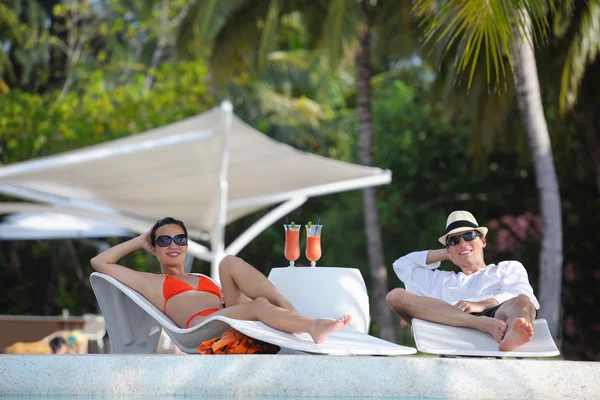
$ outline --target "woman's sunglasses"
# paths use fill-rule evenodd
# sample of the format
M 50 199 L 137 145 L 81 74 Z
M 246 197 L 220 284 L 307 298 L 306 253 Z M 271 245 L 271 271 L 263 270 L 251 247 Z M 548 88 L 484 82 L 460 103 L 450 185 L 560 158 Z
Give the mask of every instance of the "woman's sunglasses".
M 459 244 L 460 243 L 460 239 L 463 238 L 465 242 L 473 241 L 476 237 L 480 237 L 483 236 L 479 233 L 475 231 L 471 231 L 447 238 L 446 242 L 448 246 L 454 246 Z
M 184 246 L 188 244 L 188 237 L 184 234 L 180 234 L 173 237 L 166 235 L 162 235 L 156 238 L 156 244 L 160 247 L 166 247 L 170 245 L 172 241 L 175 242 L 176 245 L 180 246 Z

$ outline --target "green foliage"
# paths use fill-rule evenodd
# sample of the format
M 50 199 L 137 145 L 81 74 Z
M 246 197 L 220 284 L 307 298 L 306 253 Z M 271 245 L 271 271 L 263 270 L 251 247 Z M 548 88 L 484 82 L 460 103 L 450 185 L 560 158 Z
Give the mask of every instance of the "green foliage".
M 55 91 L 41 94 L 35 94 L 14 90 L 4 96 L 0 102 L 0 160 L 4 164 L 35 158 L 85 146 L 132 134 L 188 117 L 211 107 L 214 103 L 207 93 L 203 81 L 207 69 L 201 62 L 165 64 L 157 71 L 154 90 L 148 92 L 143 88 L 144 74 L 133 76 L 133 83 L 112 88 L 106 84 L 102 71 L 94 71 L 85 79 L 86 89 L 82 94 L 71 92 L 58 102 L 59 93 Z
M 214 102 L 206 92 L 204 84 L 206 66 L 200 62 L 163 64 L 157 72 L 154 88 L 148 92 L 144 87 L 144 74 L 134 75 L 131 84 L 115 87 L 108 86 L 102 71 L 95 71 L 87 76 L 85 89 L 77 93 L 71 92 L 58 102 L 60 93 L 56 91 L 37 94 L 14 90 L 3 96 L 0 102 L 0 158 L 3 165 L 62 152 L 129 135 L 195 115 L 214 106 Z M 69 249 L 68 241 L 0 242 L 0 263 L 4 268 L 2 275 L 3 287 L 11 288 L 0 295 L 0 309 L 9 314 L 58 314 L 62 308 L 69 308 L 72 313 L 95 312 L 95 300 L 87 279 L 92 271 L 88 260 L 96 254 L 96 249 L 83 243 L 73 243 L 75 256 Z M 158 272 L 157 261 L 143 253 L 134 253 L 121 260 L 124 264 L 137 270 Z M 109 243 L 116 244 L 121 239 L 112 239 Z

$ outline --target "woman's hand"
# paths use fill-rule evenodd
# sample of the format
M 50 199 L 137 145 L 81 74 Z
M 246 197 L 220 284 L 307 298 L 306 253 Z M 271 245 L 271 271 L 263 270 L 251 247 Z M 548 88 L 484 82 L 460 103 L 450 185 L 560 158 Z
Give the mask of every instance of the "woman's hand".
M 151 242 L 151 233 L 152 229 L 151 227 L 148 231 L 138 236 L 140 247 L 147 251 L 149 253 L 154 255 Z

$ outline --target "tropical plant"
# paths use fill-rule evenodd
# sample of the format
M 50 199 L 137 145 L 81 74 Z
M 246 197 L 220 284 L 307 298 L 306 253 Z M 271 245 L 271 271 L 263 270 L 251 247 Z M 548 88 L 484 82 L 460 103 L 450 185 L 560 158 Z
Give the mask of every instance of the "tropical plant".
M 539 295 L 542 306 L 540 315 L 545 318 L 554 337 L 558 339 L 560 324 L 562 268 L 563 257 L 562 248 L 562 215 L 558 185 L 548 130 L 543 109 L 533 45 L 548 33 L 548 21 L 545 6 L 554 12 L 557 1 L 531 0 L 460 0 L 454 1 L 416 0 L 415 9 L 424 26 L 426 39 L 441 42 L 445 49 L 458 47 L 456 67 L 458 73 L 468 72 L 468 86 L 470 86 L 478 63 L 484 58 L 488 84 L 494 76 L 496 85 L 500 85 L 502 78 L 507 76 L 509 69 L 513 72 L 518 106 L 534 162 L 542 220 L 543 232 L 540 254 L 540 276 Z M 536 24 L 533 30 L 532 21 Z
M 0 92 L 5 92 L 14 88 L 35 92 L 60 88 L 62 93 L 58 100 L 64 99 L 67 93 L 77 88 L 77 84 L 84 81 L 90 70 L 100 68 L 105 70 L 103 76 L 107 84 L 112 86 L 129 83 L 134 71 L 145 71 L 145 89 L 151 89 L 156 72 L 162 63 L 173 59 L 174 53 L 173 33 L 188 12 L 188 2 L 184 0 L 149 0 L 141 4 L 127 0 L 100 0 L 96 1 L 82 0 L 63 1 L 57 0 L 28 0 L 11 2 L 10 7 L 0 2 L 0 58 Z

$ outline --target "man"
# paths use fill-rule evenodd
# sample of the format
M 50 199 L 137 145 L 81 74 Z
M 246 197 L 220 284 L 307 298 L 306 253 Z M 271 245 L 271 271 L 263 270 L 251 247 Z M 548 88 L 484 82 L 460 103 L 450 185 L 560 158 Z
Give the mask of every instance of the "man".
M 398 288 L 391 291 L 385 299 L 393 311 L 409 322 L 413 317 L 446 325 L 474 328 L 492 335 L 499 344 L 499 351 L 510 351 L 531 340 L 534 333 L 532 323 L 536 317 L 539 304 L 529 283 L 526 270 L 519 261 L 504 261 L 497 264 L 485 264 L 483 250 L 486 246 L 487 227 L 479 226 L 472 214 L 466 211 L 454 211 L 448 216 L 445 234 L 438 239 L 447 248 L 411 253 L 395 261 L 393 265 L 395 272 L 404 283 L 406 290 Z M 450 260 L 462 270 L 458 273 L 437 270 L 442 260 Z

